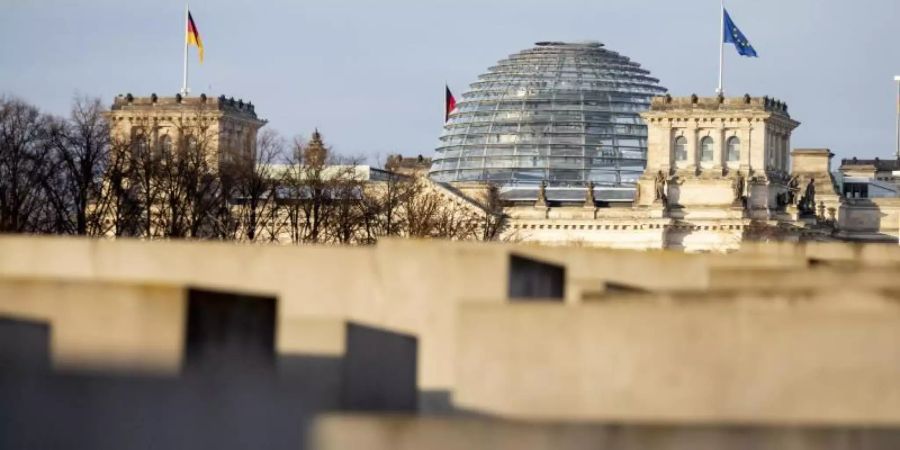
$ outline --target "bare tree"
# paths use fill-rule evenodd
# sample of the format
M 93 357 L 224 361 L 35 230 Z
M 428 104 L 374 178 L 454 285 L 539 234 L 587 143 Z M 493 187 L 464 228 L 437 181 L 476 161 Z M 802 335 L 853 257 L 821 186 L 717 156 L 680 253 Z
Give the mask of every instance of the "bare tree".
M 298 152 L 303 158 L 302 163 L 298 167 L 300 194 L 297 198 L 302 209 L 304 222 L 303 227 L 306 231 L 303 242 L 318 243 L 323 242 L 323 233 L 326 228 L 331 212 L 331 193 L 329 189 L 329 181 L 326 173 L 328 166 L 326 162 L 330 149 L 326 147 L 320 134 L 316 130 L 309 143 Z
M 338 170 L 329 181 L 329 187 L 333 204 L 332 212 L 328 226 L 329 241 L 338 244 L 353 244 L 359 242 L 362 237 L 361 231 L 364 224 L 364 197 L 366 193 L 364 187 L 365 181 L 359 178 L 355 171 L 356 161 L 346 161 L 342 170 Z
M 506 217 L 503 211 L 504 207 L 499 188 L 496 184 L 492 183 L 488 185 L 484 206 L 485 213 L 482 218 L 480 229 L 481 233 L 480 239 L 484 241 L 489 241 L 498 240 L 503 230 L 504 224 Z
M 405 186 L 406 190 L 405 195 L 400 197 L 404 229 L 403 235 L 416 238 L 437 237 L 436 229 L 441 211 L 441 202 L 438 195 L 425 189 L 423 184 L 413 180 Z
M 101 189 L 99 197 L 95 199 L 92 205 L 103 226 L 100 234 L 104 236 L 110 235 L 117 237 L 140 236 L 144 226 L 141 202 L 134 182 L 135 178 L 132 173 L 134 166 L 132 157 L 134 148 L 131 140 L 112 139 L 109 148 L 109 158 L 102 176 Z
M 325 144 L 320 133 L 316 131 L 309 142 L 304 145 L 299 140 L 295 140 L 293 151 L 288 157 L 285 172 L 281 180 L 282 194 L 280 201 L 288 218 L 290 235 L 292 243 L 325 243 L 334 238 L 341 239 L 336 236 L 334 226 L 337 215 L 344 214 L 347 219 L 349 210 L 341 210 L 342 196 L 350 194 L 357 179 L 355 163 L 337 158 Z M 346 228 L 350 223 L 344 222 L 344 237 L 349 236 Z
M 272 165 L 284 151 L 284 140 L 276 131 L 264 130 L 257 139 L 256 155 L 248 154 L 224 162 L 220 168 L 221 185 L 223 189 L 223 200 L 229 204 L 227 214 L 233 218 L 237 238 L 253 242 L 258 240 L 262 231 L 266 230 L 266 240 L 272 241 L 278 238 L 282 222 L 279 218 L 276 199 L 278 184 L 277 174 Z
M 182 139 L 174 152 L 162 152 L 163 168 L 163 184 L 165 203 L 168 214 L 161 217 L 169 222 L 166 237 L 182 237 L 200 238 L 211 237 L 211 223 L 214 210 L 217 204 L 217 197 L 220 193 L 214 163 L 210 162 L 212 134 L 208 128 L 202 127 L 191 130 L 182 130 Z
M 164 233 L 161 228 L 165 225 L 158 217 L 166 212 L 161 210 L 164 196 L 162 182 L 163 163 L 160 153 L 152 150 L 150 137 L 144 129 L 134 129 L 133 134 L 121 148 L 126 149 L 122 156 L 126 157 L 128 161 L 124 173 L 127 177 L 124 182 L 133 201 L 134 210 L 139 214 L 138 235 L 147 238 L 161 237 Z
M 75 99 L 69 119 L 53 121 L 49 131 L 50 142 L 52 146 L 58 175 L 52 179 L 57 185 L 47 189 L 60 221 L 60 231 L 80 235 L 89 235 L 96 236 L 104 234 L 103 217 L 104 208 L 96 208 L 95 204 L 101 196 L 103 174 L 109 158 L 110 133 L 108 124 L 103 115 L 104 110 L 99 99 L 91 99 L 80 97 Z
M 213 122 L 201 120 L 162 128 L 133 127 L 129 136 L 112 136 L 100 100 L 76 97 L 69 118 L 48 117 L 21 100 L 0 98 L 0 232 L 58 233 L 76 235 L 157 238 L 199 238 L 275 242 L 288 236 L 291 243 L 374 244 L 382 237 L 393 236 L 463 240 L 497 240 L 503 225 L 503 206 L 497 189 L 493 185 L 479 204 L 458 198 L 449 188 L 413 174 L 400 173 L 402 158 L 390 158 L 385 172 L 375 179 L 362 179 L 357 160 L 334 155 L 317 130 L 307 144 L 295 139 L 291 153 L 285 155 L 286 143 L 275 131 L 263 131 L 254 143 L 240 142 L 249 148 L 232 148 L 223 144 Z M 284 156 L 286 165 L 273 164 Z
M 173 132 L 160 135 L 159 130 L 132 128 L 132 136 L 124 142 L 112 142 L 109 169 L 105 172 L 104 193 L 109 196 L 106 218 L 115 217 L 117 224 L 122 225 L 120 212 L 127 212 L 137 219 L 136 235 L 148 238 L 207 238 L 216 236 L 215 214 L 221 192 L 213 150 L 215 132 L 207 125 L 172 127 Z
M 47 179 L 53 174 L 50 148 L 47 144 L 47 118 L 34 107 L 20 100 L 0 98 L 0 232 L 25 233 L 43 233 L 56 231 L 52 224 L 52 209 L 46 200 Z
M 387 166 L 387 178 L 366 189 L 366 195 L 364 207 L 364 225 L 368 243 L 375 243 L 379 237 L 403 236 L 408 235 L 408 218 L 404 211 L 404 205 L 409 205 L 413 198 L 421 192 L 416 180 L 412 177 L 394 172 L 391 167 Z
M 453 192 L 422 178 L 416 180 L 414 188 L 405 199 L 402 210 L 404 218 L 406 236 L 420 238 L 431 238 L 455 240 L 475 240 L 482 239 L 484 235 L 484 226 L 490 215 L 481 205 L 460 197 L 453 196 Z
M 480 237 L 479 233 L 481 222 L 481 214 L 473 211 L 455 202 L 442 199 L 442 206 L 437 213 L 433 226 L 432 237 L 453 240 L 476 240 Z
M 294 138 L 291 151 L 285 158 L 285 169 L 278 181 L 281 187 L 278 201 L 282 206 L 282 210 L 287 217 L 289 235 L 291 243 L 298 244 L 304 242 L 307 234 L 303 203 L 307 194 L 306 177 L 309 170 L 304 167 L 303 150 L 304 144 L 300 138 Z

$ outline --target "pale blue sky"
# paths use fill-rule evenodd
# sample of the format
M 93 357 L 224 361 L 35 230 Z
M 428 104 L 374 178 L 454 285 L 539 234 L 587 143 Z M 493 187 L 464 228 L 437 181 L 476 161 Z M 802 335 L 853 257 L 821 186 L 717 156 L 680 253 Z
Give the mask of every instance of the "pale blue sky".
M 349 155 L 382 156 L 396 152 L 431 155 L 441 131 L 444 81 L 458 94 L 499 59 L 542 40 L 598 40 L 647 67 L 675 95 L 713 95 L 716 83 L 719 21 L 717 0 L 455 0 L 308 1 L 268 0 L 192 0 L 191 9 L 206 46 L 206 63 L 200 67 L 191 53 L 193 93 L 223 94 L 252 101 L 271 127 L 287 135 L 305 134 L 317 126 L 336 150 Z M 760 54 L 760 59 L 740 58 L 732 48 L 727 49 L 726 91 L 731 95 L 769 95 L 788 101 L 792 115 L 803 123 L 794 136 L 793 147 L 829 147 L 840 156 L 890 157 L 894 152 L 895 74 L 900 74 L 900 0 L 726 0 L 730 14 Z M 183 2 L 178 0 L 0 0 L 0 94 L 17 95 L 53 113 L 65 113 L 75 94 L 99 96 L 109 103 L 117 93 L 173 95 L 180 89 L 183 33 Z

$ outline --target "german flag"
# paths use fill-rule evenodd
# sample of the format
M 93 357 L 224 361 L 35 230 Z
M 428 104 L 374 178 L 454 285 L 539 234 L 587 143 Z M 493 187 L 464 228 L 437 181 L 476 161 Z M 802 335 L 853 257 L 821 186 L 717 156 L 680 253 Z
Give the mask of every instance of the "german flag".
M 199 56 L 200 63 L 202 64 L 204 59 L 204 49 L 202 41 L 195 23 L 189 11 L 188 13 L 187 34 L 187 43 L 194 46 L 198 48 Z
M 448 86 L 445 85 L 445 124 L 449 119 L 451 113 L 455 112 L 457 107 L 457 103 L 455 98 L 451 92 Z

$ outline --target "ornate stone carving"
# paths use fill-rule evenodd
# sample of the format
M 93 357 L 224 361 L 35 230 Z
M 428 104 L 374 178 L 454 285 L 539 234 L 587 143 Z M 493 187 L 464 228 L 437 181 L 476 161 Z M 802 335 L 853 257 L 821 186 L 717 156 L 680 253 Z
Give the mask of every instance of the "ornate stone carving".
M 655 189 L 656 195 L 655 200 L 664 203 L 662 204 L 667 204 L 668 199 L 667 196 L 667 186 L 668 182 L 665 174 L 661 169 L 657 174 L 655 180 Z
M 548 203 L 547 204 L 546 189 L 546 181 L 542 181 L 539 188 L 537 200 L 535 204 L 536 207 L 547 207 Z
M 803 198 L 801 198 L 798 207 L 802 214 L 803 213 L 812 215 L 816 215 L 816 202 L 815 197 L 816 193 L 815 180 L 813 177 L 807 184 Z
M 795 175 L 788 181 L 787 199 L 786 204 L 789 206 L 796 206 L 797 201 L 800 197 L 800 184 L 799 177 Z
M 593 182 L 589 182 L 587 189 L 586 195 L 585 204 L 584 203 L 585 208 L 596 208 L 596 203 L 594 191 L 595 186 Z
M 745 193 L 746 187 L 746 180 L 743 175 L 739 172 L 737 172 L 732 184 L 734 196 L 734 200 L 735 204 L 743 204 L 746 197 Z

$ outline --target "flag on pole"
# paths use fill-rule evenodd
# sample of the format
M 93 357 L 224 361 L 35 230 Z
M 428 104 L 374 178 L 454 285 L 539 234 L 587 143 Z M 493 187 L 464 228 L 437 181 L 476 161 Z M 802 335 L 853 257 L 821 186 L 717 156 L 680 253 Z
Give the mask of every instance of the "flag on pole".
M 733 43 L 737 51 L 741 56 L 752 57 L 758 57 L 757 53 L 748 40 L 735 24 L 726 10 L 723 9 L 724 18 L 723 43 Z
M 204 59 L 204 49 L 202 41 L 200 37 L 199 32 L 193 19 L 189 11 L 188 13 L 187 34 L 187 43 L 194 46 L 198 49 L 200 63 L 202 64 Z
M 445 99 L 445 124 L 449 119 L 450 114 L 456 110 L 456 100 L 449 88 L 449 86 L 445 86 L 446 90 Z

